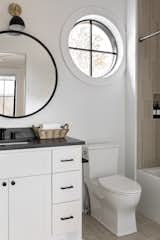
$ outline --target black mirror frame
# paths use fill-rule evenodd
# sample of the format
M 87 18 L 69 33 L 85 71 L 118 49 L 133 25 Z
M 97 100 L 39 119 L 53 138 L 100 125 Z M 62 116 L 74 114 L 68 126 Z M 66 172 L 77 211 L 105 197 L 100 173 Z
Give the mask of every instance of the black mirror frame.
M 33 115 L 39 112 L 45 108 L 49 103 L 52 99 L 54 95 L 57 88 L 58 80 L 58 72 L 56 63 L 52 54 L 45 44 L 43 43 L 37 38 L 32 35 L 25 32 L 12 30 L 3 30 L 5 31 L 0 31 L 0 35 L 3 34 L 10 33 L 21 34 L 26 36 L 34 40 L 40 44 L 46 51 L 49 55 L 52 61 L 53 65 L 55 69 L 55 86 L 51 95 L 47 102 L 39 109 L 36 111 L 30 114 L 22 116 L 17 116 L 17 117 L 15 116 L 11 117 L 13 116 L 9 116 L 1 114 L 0 113 L 0 117 L 4 117 L 8 118 L 15 119 L 25 118 Z

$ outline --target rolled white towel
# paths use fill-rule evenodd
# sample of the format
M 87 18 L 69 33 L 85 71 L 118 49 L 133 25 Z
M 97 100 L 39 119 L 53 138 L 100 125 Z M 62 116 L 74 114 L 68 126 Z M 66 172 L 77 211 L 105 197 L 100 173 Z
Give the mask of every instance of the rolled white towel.
M 55 129 L 60 129 L 62 126 L 62 124 L 58 123 L 42 123 L 44 124 L 40 124 L 40 128 L 44 130 Z

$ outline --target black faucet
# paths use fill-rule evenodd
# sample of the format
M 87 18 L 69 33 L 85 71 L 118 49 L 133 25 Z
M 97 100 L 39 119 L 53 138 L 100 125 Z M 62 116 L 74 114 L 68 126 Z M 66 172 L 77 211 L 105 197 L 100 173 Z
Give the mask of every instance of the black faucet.
M 0 140 L 4 140 L 5 138 L 5 136 L 6 128 L 0 128 Z

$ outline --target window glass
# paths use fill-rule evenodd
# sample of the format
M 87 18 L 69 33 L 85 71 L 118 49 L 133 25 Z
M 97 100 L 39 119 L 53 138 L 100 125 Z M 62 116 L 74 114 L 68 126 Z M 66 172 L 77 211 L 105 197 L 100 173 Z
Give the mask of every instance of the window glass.
M 90 61 L 89 63 L 90 58 L 90 56 L 89 58 L 90 53 L 86 51 L 82 51 L 78 50 L 74 51 L 75 50 L 70 49 L 70 53 L 73 60 L 75 64 L 81 71 L 87 75 L 91 74 L 90 73 Z
M 11 76 L 3 75 L 5 76 L 0 75 L 0 114 L 5 115 L 11 116 L 15 116 L 15 110 L 16 92 L 16 78 L 15 76 Z
M 75 26 L 72 30 L 69 37 L 69 46 L 74 48 L 78 48 L 89 49 L 90 45 L 90 35 L 89 26 L 90 26 L 89 22 L 82 22 L 82 23 L 75 25 Z
M 88 20 L 84 20 L 77 23 L 76 24 L 71 31 L 69 37 L 68 45 L 70 54 L 73 61 L 79 70 L 84 73 L 84 74 L 93 78 L 98 78 L 107 76 L 113 69 L 116 64 L 118 55 L 118 50 L 117 46 L 116 41 L 111 31 L 103 24 L 94 20 L 90 19 Z
M 110 69 L 113 64 L 115 56 L 114 55 L 101 53 L 95 52 L 97 53 L 93 53 L 92 60 L 93 69 L 92 76 L 95 78 L 101 77 L 106 75 L 110 70 Z

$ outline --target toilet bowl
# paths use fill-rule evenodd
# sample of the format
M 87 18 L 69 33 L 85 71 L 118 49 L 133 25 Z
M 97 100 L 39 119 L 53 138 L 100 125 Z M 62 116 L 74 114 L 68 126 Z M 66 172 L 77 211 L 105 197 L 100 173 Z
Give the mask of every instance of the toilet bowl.
M 141 194 L 141 189 L 140 185 L 136 182 L 128 178 L 121 176 L 117 174 L 118 151 L 118 146 L 109 145 L 103 144 L 94 146 L 88 146 L 89 162 L 89 177 L 86 182 L 88 186 L 90 197 L 91 211 L 91 215 L 95 218 L 101 223 L 108 229 L 117 236 L 122 236 L 131 234 L 137 232 L 136 219 L 135 213 L 137 205 L 139 202 Z M 96 168 L 93 165 L 97 159 L 99 165 L 95 164 Z
M 117 236 L 122 236 L 131 234 L 137 232 L 136 221 L 135 213 L 136 207 L 140 199 L 141 192 L 141 188 L 139 184 L 125 177 L 117 175 L 114 176 L 99 178 L 90 182 L 90 188 L 91 212 L 92 216 L 102 223 L 103 225 Z

